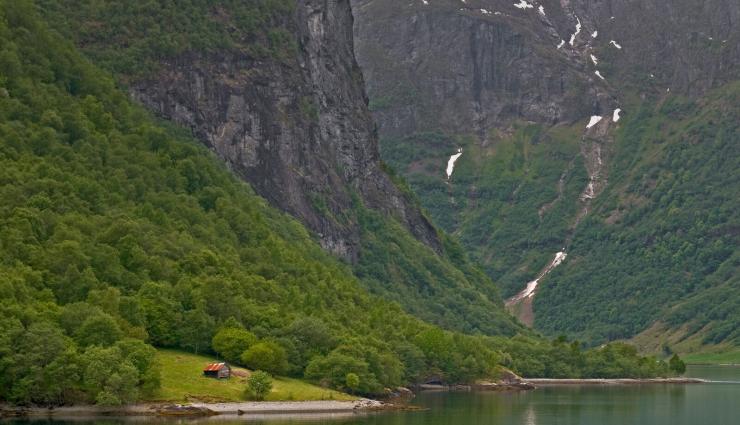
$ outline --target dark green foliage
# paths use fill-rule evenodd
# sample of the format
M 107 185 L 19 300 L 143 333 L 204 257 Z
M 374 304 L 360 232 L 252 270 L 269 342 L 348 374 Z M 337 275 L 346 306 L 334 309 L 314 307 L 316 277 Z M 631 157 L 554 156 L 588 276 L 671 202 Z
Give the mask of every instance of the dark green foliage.
M 363 233 L 362 237 L 363 247 L 356 273 L 371 291 L 398 303 L 415 316 L 449 329 L 472 333 L 512 335 L 522 330 L 502 308 L 500 296 L 496 287 L 482 272 L 472 265 L 456 243 L 442 235 L 446 255 L 452 261 L 443 261 L 429 248 L 409 236 L 397 222 L 385 219 L 377 212 L 359 207 L 358 212 Z
M 401 308 L 368 295 L 347 267 L 323 251 L 299 223 L 272 209 L 192 139 L 173 128 L 154 121 L 147 113 L 132 105 L 108 75 L 84 60 L 71 46 L 45 29 L 28 1 L 1 2 L 0 121 L 0 291 L 4 299 L 0 307 L 0 399 L 20 403 L 58 404 L 80 402 L 127 403 L 153 390 L 159 381 L 148 344 L 198 351 L 216 350 L 232 361 L 255 343 L 246 328 L 264 340 L 270 354 L 281 353 L 278 364 L 259 366 L 301 377 L 310 360 L 335 353 L 367 367 L 358 374 L 366 392 L 379 391 L 424 375 L 426 364 L 413 345 L 414 336 L 430 327 L 404 313 Z M 219 328 L 237 334 L 234 338 L 213 338 Z M 306 373 L 318 381 L 334 376 L 328 374 Z M 407 375 L 402 358 L 414 361 Z M 346 370 L 335 383 L 343 387 Z
M 660 108 L 648 102 L 627 116 L 617 137 L 615 161 L 610 172 L 610 184 L 598 200 L 591 215 L 580 226 L 573 240 L 569 260 L 550 276 L 535 300 L 536 326 L 549 333 L 567 332 L 593 342 L 631 337 L 661 319 L 674 329 L 684 326 L 688 334 L 700 333 L 706 343 L 740 343 L 740 300 L 738 239 L 740 224 L 737 170 L 740 166 L 740 86 L 734 84 L 706 97 L 700 110 L 695 109 L 695 102 L 673 97 Z
M 674 372 L 680 375 L 686 372 L 686 365 L 682 359 L 676 354 L 675 354 L 670 358 L 669 363 L 669 368 Z
M 257 337 L 252 333 L 242 328 L 237 328 L 227 327 L 219 330 L 213 338 L 212 344 L 213 350 L 229 362 L 235 363 L 239 363 L 242 355 L 247 350 L 253 345 L 257 343 Z
M 259 370 L 258 370 L 251 373 L 247 380 L 246 396 L 250 399 L 258 401 L 264 400 L 271 390 L 273 385 L 272 378 L 269 373 Z
M 242 364 L 252 369 L 256 369 L 263 370 L 272 374 L 282 375 L 286 373 L 288 369 L 287 355 L 285 349 L 273 341 L 262 341 L 253 345 L 243 352 L 240 358 Z
M 399 306 L 368 295 L 350 269 L 323 251 L 299 223 L 272 209 L 203 148 L 179 130 L 155 121 L 116 88 L 111 77 L 82 58 L 71 45 L 45 28 L 29 0 L 0 1 L 0 200 L 0 375 L 0 401 L 53 405 L 77 403 L 125 404 L 152 393 L 159 381 L 152 345 L 197 351 L 220 350 L 231 357 L 253 343 L 245 328 L 263 340 L 273 353 L 284 351 L 287 365 L 280 361 L 277 368 L 343 389 L 351 372 L 359 377 L 358 393 L 378 393 L 381 389 L 436 376 L 452 383 L 486 377 L 495 370 L 497 360 L 513 349 L 486 338 L 444 332 L 406 314 Z M 431 267 L 432 273 L 455 273 L 461 278 L 486 282 L 471 266 L 449 271 Z M 474 305 L 491 300 L 465 299 L 479 292 L 464 293 L 452 301 Z M 464 262 L 460 249 L 445 241 L 450 257 Z M 219 329 L 237 329 L 235 338 L 213 338 Z M 432 253 L 410 250 L 425 262 Z M 491 317 L 509 323 L 499 309 Z M 417 264 L 410 273 L 424 273 Z
M 220 0 L 216 1 L 194 0 L 179 2 L 152 0 L 131 3 L 108 0 L 36 0 L 41 10 L 56 29 L 68 35 L 96 64 L 111 70 L 125 83 L 149 78 L 159 64 L 190 60 L 203 61 L 208 65 L 221 63 L 222 56 L 237 52 L 241 61 L 246 61 L 244 71 L 252 69 L 251 59 L 267 60 L 268 54 L 291 66 L 290 58 L 295 57 L 293 36 L 301 32 L 294 22 L 295 2 L 288 0 Z M 348 225 L 363 227 L 360 262 L 355 271 L 371 292 L 397 302 L 407 311 L 427 321 L 450 329 L 474 333 L 514 335 L 520 329 L 503 310 L 500 296 L 491 281 L 471 264 L 460 249 L 445 241 L 445 250 L 436 253 L 418 241 L 391 216 L 366 210 L 359 199 L 353 213 L 335 217 L 329 210 L 323 193 L 309 193 L 312 207 L 330 220 L 353 221 Z M 206 315 L 198 314 L 180 322 L 164 320 L 151 337 L 157 344 L 171 346 L 171 330 L 166 327 L 176 325 L 189 339 L 187 346 L 193 349 L 207 349 Z M 185 188 L 194 193 L 203 209 L 215 211 L 220 193 L 217 184 L 207 184 L 196 162 L 184 159 L 177 166 L 180 175 L 186 179 Z M 298 110 L 303 120 L 316 120 L 319 112 L 312 95 L 299 98 Z M 391 178 L 410 203 L 418 203 L 403 179 L 391 174 Z M 133 247 L 129 261 L 144 260 L 144 253 Z M 166 138 L 156 135 L 153 139 L 157 149 L 161 150 Z M 305 365 L 308 359 L 295 359 Z M 155 302 L 148 310 L 159 308 Z
M 569 222 L 578 212 L 576 201 L 587 180 L 585 168 L 579 159 L 578 135 L 569 127 L 544 130 L 539 126 L 519 124 L 512 135 L 491 133 L 489 145 L 481 146 L 469 136 L 452 136 L 439 133 L 420 133 L 405 138 L 381 140 L 382 155 L 394 168 L 401 170 L 420 199 L 423 206 L 445 230 L 458 235 L 470 256 L 479 263 L 507 297 L 521 290 L 523 284 L 533 279 L 546 263 L 561 249 L 569 233 Z M 451 179 L 446 179 L 445 170 L 449 157 L 459 148 L 463 149 L 462 155 L 457 162 Z
M 175 2 L 164 0 L 126 1 L 110 0 L 37 0 L 38 5 L 53 25 L 67 36 L 75 40 L 76 44 L 84 46 L 86 53 L 105 68 L 127 76 L 140 77 L 157 70 L 161 61 L 192 51 L 214 51 L 220 49 L 245 52 L 256 58 L 273 57 L 287 60 L 295 50 L 296 42 L 290 33 L 279 26 L 293 12 L 295 5 L 292 0 L 184 0 Z
M 507 340 L 496 339 L 496 344 L 511 357 L 504 359 L 503 364 L 522 376 L 534 378 L 538 377 L 559 378 L 647 378 L 659 376 L 666 377 L 674 374 L 665 362 L 653 357 L 641 357 L 633 346 L 622 343 L 613 343 L 589 350 L 582 350 L 578 341 L 570 342 L 562 337 L 549 342 L 520 337 Z

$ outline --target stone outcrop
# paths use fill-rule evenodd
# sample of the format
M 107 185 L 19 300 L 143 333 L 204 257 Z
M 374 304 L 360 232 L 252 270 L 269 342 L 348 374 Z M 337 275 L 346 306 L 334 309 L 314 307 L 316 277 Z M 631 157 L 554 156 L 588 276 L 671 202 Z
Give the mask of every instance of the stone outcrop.
M 739 77 L 740 71 L 740 3 L 715 0 L 696 2 L 691 0 L 634 2 L 623 0 L 592 1 L 574 0 L 546 0 L 526 2 L 533 7 L 517 8 L 514 1 L 467 0 L 439 0 L 399 2 L 392 0 L 353 0 L 356 17 L 356 51 L 367 81 L 382 136 L 403 136 L 422 131 L 440 131 L 455 134 L 473 134 L 483 141 L 489 128 L 520 120 L 552 125 L 609 113 L 618 105 L 620 96 L 624 91 L 661 92 L 671 91 L 693 95 Z
M 441 245 L 435 230 L 417 207 L 400 192 L 381 168 L 375 125 L 368 110 L 363 78 L 353 52 L 353 19 L 349 0 L 298 0 L 291 15 L 274 24 L 294 38 L 295 48 L 287 54 L 256 57 L 245 50 L 226 50 L 205 52 L 188 52 L 164 63 L 159 72 L 131 85 L 132 96 L 160 115 L 188 128 L 258 192 L 275 206 L 295 216 L 317 234 L 325 248 L 351 261 L 357 260 L 360 242 L 360 231 L 352 208 L 357 202 L 397 219 L 419 240 L 439 252 Z

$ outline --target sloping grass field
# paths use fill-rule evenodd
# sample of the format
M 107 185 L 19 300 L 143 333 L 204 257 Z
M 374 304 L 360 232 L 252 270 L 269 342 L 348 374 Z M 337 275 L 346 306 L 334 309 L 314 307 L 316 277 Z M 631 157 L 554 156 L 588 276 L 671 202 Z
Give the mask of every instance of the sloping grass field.
M 232 372 L 235 372 L 230 379 L 220 380 L 204 377 L 202 371 L 208 363 L 217 362 L 216 358 L 171 350 L 158 350 L 157 359 L 161 368 L 161 387 L 150 401 L 161 401 L 182 402 L 191 401 L 214 402 L 235 402 L 248 400 L 245 395 L 246 381 L 250 372 L 246 369 L 232 366 Z M 278 377 L 274 377 L 272 392 L 267 396 L 266 401 L 339 400 L 353 400 L 357 398 L 343 393 L 313 385 L 297 379 Z

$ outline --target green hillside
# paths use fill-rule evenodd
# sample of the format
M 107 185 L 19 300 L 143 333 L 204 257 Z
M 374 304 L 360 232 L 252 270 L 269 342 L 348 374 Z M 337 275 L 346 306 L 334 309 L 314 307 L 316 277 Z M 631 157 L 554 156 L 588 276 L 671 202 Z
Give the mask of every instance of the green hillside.
M 283 372 L 299 378 L 313 361 L 312 378 L 320 382 L 340 370 L 361 376 L 360 392 L 371 393 L 433 373 L 464 380 L 487 375 L 496 364 L 497 353 L 478 339 L 457 335 L 459 349 L 442 364 L 432 360 L 434 345 L 424 345 L 423 335 L 435 329 L 404 313 L 399 306 L 368 295 L 347 267 L 323 251 L 300 224 L 270 207 L 235 177 L 204 148 L 181 131 L 153 119 L 116 88 L 111 77 L 82 58 L 72 46 L 46 29 L 29 2 L 2 2 L 0 76 L 0 192 L 4 201 L 0 208 L 0 290 L 4 300 L 0 309 L 0 399 L 21 403 L 69 403 L 87 401 L 118 405 L 156 391 L 158 379 L 150 344 L 202 352 L 211 351 L 211 340 L 218 328 L 249 329 L 261 341 L 278 344 L 287 359 Z M 344 381 L 328 380 L 328 385 L 341 386 Z
M 203 376 L 201 372 L 205 365 L 217 361 L 217 358 L 171 350 L 158 350 L 156 360 L 159 364 L 161 369 L 161 387 L 151 396 L 151 400 L 162 401 L 182 402 L 199 400 L 206 402 L 232 402 L 245 400 L 245 390 L 247 378 L 250 371 L 237 367 L 232 367 L 232 376 L 229 380 L 223 379 L 219 380 Z M 299 380 L 277 376 L 273 381 L 273 389 L 266 398 L 267 401 L 315 400 L 352 400 L 356 398 L 347 394 L 309 384 Z
M 546 332 L 567 332 L 593 340 L 631 337 L 659 319 L 675 329 L 687 324 L 686 335 L 701 332 L 705 344 L 740 343 L 740 253 L 737 248 L 740 224 L 737 171 L 740 165 L 740 85 L 733 83 L 701 99 L 693 100 L 670 96 L 658 104 L 647 102 L 632 109 L 617 134 L 615 162 L 611 168 L 610 184 L 595 204 L 593 213 L 579 227 L 574 238 L 569 261 L 554 272 L 535 301 L 535 309 L 543 319 L 534 323 Z
M 203 0 L 194 0 L 185 2 L 151 1 L 143 2 L 47 0 L 38 0 L 34 2 L 51 26 L 76 43 L 82 52 L 98 66 L 112 72 L 117 79 L 127 84 L 157 75 L 152 73 L 185 52 L 216 55 L 236 52 L 250 60 L 273 61 L 294 67 L 296 42 L 290 20 L 283 18 L 294 12 L 295 5 L 292 1 L 280 0 L 238 1 L 226 0 L 215 3 Z M 407 312 L 448 329 L 471 333 L 512 335 L 522 330 L 504 311 L 498 287 L 468 259 L 467 255 L 457 243 L 443 235 L 443 249 L 437 252 L 415 239 L 396 219 L 365 207 L 357 195 L 351 212 L 336 217 L 327 211 L 326 221 L 352 222 L 361 229 L 360 254 L 355 270 L 362 283 L 370 292 L 400 304 Z M 318 191 L 313 203 L 320 205 L 325 202 Z M 238 72 L 253 72 L 248 67 Z M 412 193 L 405 193 L 415 203 Z M 397 182 L 403 191 L 404 182 Z
M 617 132 L 607 188 L 596 200 L 589 215 L 572 231 L 580 211 L 578 197 L 589 180 L 579 150 L 581 123 L 550 128 L 520 124 L 508 133 L 492 132 L 485 147 L 463 136 L 420 134 L 403 139 L 383 139 L 383 157 L 394 167 L 402 171 L 428 211 L 447 230 L 456 234 L 508 297 L 521 290 L 565 244 L 569 244 L 569 259 L 546 278 L 535 300 L 535 328 L 551 335 L 567 334 L 592 343 L 632 337 L 659 320 L 671 328 L 682 328 L 684 338 L 699 333 L 704 344 L 739 343 L 740 297 L 738 242 L 737 170 L 740 166 L 739 86 L 735 83 L 693 101 L 677 96 L 646 100 L 629 109 Z M 449 182 L 443 172 L 448 158 L 460 146 L 464 151 Z
M 0 401 L 18 404 L 66 405 L 75 403 L 124 404 L 143 399 L 182 397 L 172 389 L 172 364 L 159 364 L 155 347 L 218 354 L 235 364 L 364 394 L 378 394 L 385 388 L 434 378 L 450 382 L 465 382 L 497 376 L 501 364 L 527 376 L 657 376 L 671 373 L 665 363 L 637 356 L 634 350 L 621 345 L 584 352 L 575 344 L 520 335 L 514 338 L 474 336 L 448 332 L 406 314 L 399 305 L 368 294 L 349 267 L 323 251 L 301 224 L 269 206 L 192 138 L 131 103 L 108 74 L 89 62 L 68 42 L 44 26 L 30 1 L 0 1 L 0 197 L 0 295 Z M 294 397 L 318 397 L 297 392 Z M 288 386 L 300 383 L 277 379 Z

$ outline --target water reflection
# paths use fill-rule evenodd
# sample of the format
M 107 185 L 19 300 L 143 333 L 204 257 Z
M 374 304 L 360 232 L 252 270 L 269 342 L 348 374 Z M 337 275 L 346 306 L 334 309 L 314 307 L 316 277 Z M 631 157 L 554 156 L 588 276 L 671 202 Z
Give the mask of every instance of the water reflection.
M 2 425 L 81 425 L 145 425 L 232 425 L 259 424 L 280 425 L 304 423 L 335 425 L 583 425 L 615 425 L 636 424 L 659 425 L 735 425 L 740 423 L 740 384 L 697 384 L 693 385 L 589 386 L 544 387 L 535 391 L 510 393 L 485 392 L 463 393 L 423 393 L 415 402 L 429 410 L 418 412 L 265 415 L 259 416 L 219 416 L 203 419 L 131 418 L 100 418 L 92 420 L 77 418 L 5 421 Z M 740 382 L 740 367 L 703 367 L 690 369 L 690 375 L 715 380 Z

